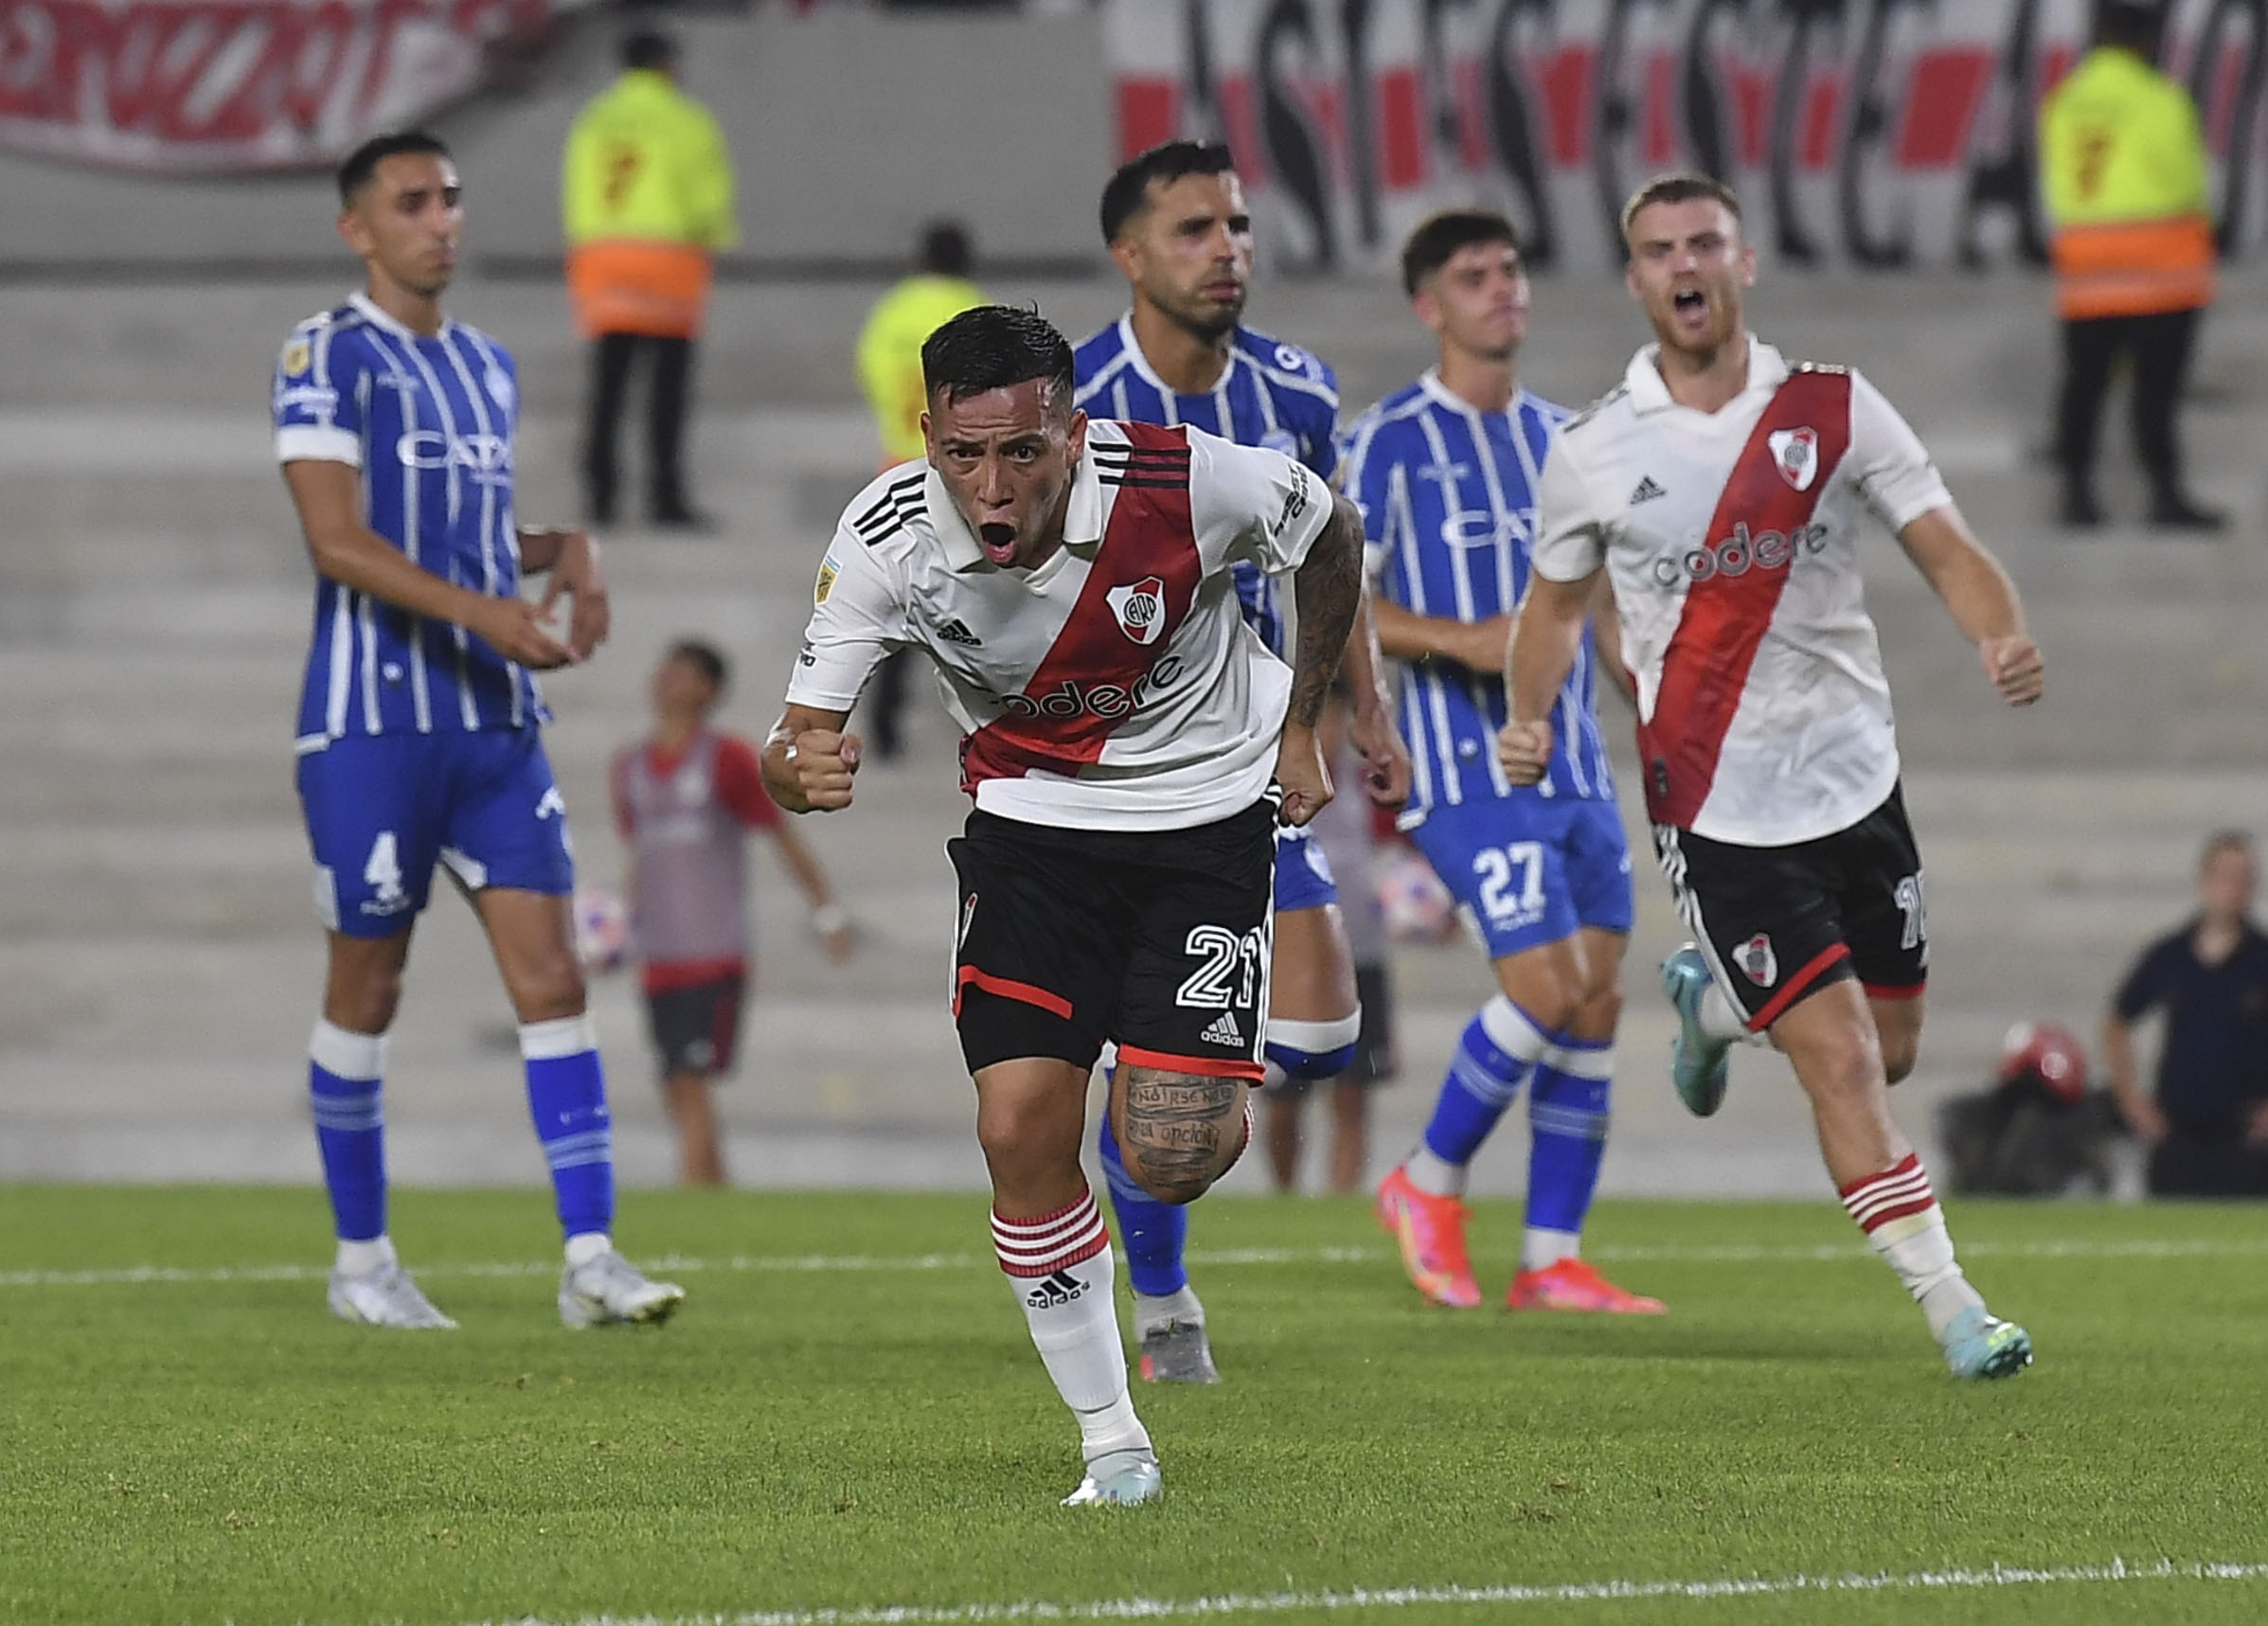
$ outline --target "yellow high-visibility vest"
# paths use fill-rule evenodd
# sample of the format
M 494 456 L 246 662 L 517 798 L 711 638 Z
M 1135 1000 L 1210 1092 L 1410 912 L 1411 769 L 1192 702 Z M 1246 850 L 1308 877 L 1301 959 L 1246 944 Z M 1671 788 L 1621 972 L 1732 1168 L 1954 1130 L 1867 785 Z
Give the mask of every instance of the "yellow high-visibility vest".
M 2051 224 L 2059 314 L 2068 319 L 2158 313 L 2201 307 L 2214 296 L 2215 260 L 2205 145 L 2196 108 L 2187 93 L 2131 49 L 2105 45 L 2092 49 L 2045 99 L 2039 118 L 2039 149 L 2044 196 Z
M 662 71 L 633 69 L 581 111 L 569 133 L 562 167 L 563 221 L 568 248 L 568 278 L 580 323 L 587 334 L 621 331 L 687 337 L 698 331 L 705 307 L 715 254 L 738 241 L 732 212 L 734 179 L 728 151 L 714 118 Z
M 988 301 L 971 282 L 955 277 L 921 273 L 895 284 L 871 310 L 857 340 L 856 357 L 861 382 L 873 412 L 887 466 L 923 456 L 925 449 L 919 422 L 926 404 L 920 353 L 923 342 L 951 317 Z

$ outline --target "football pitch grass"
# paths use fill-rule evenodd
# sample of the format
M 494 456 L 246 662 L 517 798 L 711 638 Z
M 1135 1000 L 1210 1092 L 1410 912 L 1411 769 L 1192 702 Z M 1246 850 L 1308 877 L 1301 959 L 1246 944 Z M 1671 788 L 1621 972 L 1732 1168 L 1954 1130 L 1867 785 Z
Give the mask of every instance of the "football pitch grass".
M 668 1329 L 566 1332 L 555 1319 L 556 1251 L 544 1197 L 532 1191 L 398 1193 L 393 1234 L 456 1333 L 384 1333 L 337 1324 L 323 1309 L 327 1211 L 313 1189 L 0 1188 L 0 1619 L 95 1622 L 746 1621 L 769 1626 L 1157 1617 L 1355 1621 L 2252 1621 L 2268 1617 L 2268 1210 L 1964 1204 L 1952 1216 L 1972 1278 L 2035 1335 L 2039 1364 L 2011 1382 L 1963 1385 L 1947 1377 L 1913 1307 L 1830 1201 L 1791 1205 L 1602 1204 L 1588 1249 L 1620 1282 L 1670 1302 L 1652 1320 L 1440 1312 L 1420 1305 L 1359 1203 L 1216 1199 L 1195 1212 L 1192 1243 L 1224 1385 L 1136 1388 L 1166 1469 L 1165 1499 L 1140 1510 L 1061 1510 L 1079 1473 L 1075 1428 L 1049 1387 L 988 1247 L 981 1196 L 630 1192 L 617 1240 L 691 1294 Z M 1473 1233 L 1483 1285 L 1500 1295 L 1517 1235 L 1517 1206 L 1481 1203 Z

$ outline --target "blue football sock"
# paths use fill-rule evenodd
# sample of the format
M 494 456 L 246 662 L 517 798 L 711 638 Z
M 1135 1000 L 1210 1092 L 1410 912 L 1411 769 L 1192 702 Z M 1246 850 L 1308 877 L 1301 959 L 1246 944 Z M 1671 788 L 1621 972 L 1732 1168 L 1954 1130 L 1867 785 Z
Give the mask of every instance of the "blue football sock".
M 1463 1032 L 1423 1136 L 1423 1147 L 1443 1163 L 1460 1169 L 1469 1163 L 1517 1093 L 1527 1073 L 1555 1038 L 1501 994 L 1488 1002 Z
M 1120 1246 L 1134 1292 L 1146 1297 L 1163 1297 L 1178 1293 L 1188 1284 L 1184 1260 L 1188 1225 L 1187 1206 L 1163 1203 L 1142 1189 L 1126 1169 L 1106 1111 L 1101 1116 L 1098 1141 L 1112 1205 L 1118 1223 Z
M 1530 1082 L 1529 1114 L 1532 1135 L 1526 1222 L 1529 1230 L 1575 1235 L 1580 1232 L 1597 1185 L 1607 1135 L 1613 1051 L 1609 1045 L 1564 1039 L 1535 1069 Z
M 317 1141 L 338 1239 L 344 1242 L 370 1242 L 384 1235 L 386 1228 L 386 1186 L 381 1099 L 385 1036 L 352 1033 L 320 1020 L 310 1041 L 310 1094 Z
M 559 1221 L 566 1237 L 609 1232 L 614 1211 L 614 1175 L 611 1146 L 611 1125 L 594 1026 L 587 1014 L 522 1026 L 520 1035 L 530 1111 L 550 1169 Z

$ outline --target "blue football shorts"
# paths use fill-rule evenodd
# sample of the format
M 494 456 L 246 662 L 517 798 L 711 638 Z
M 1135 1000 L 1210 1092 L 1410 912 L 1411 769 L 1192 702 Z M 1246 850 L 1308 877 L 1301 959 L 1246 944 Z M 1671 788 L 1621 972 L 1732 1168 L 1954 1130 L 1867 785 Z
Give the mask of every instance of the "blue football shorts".
M 394 936 L 426 906 L 437 864 L 444 864 L 468 892 L 494 886 L 555 895 L 572 892 L 572 852 L 564 806 L 536 727 L 519 729 L 345 738 L 298 759 L 297 783 L 313 859 L 315 911 L 325 927 L 351 937 L 375 938 Z
M 1322 844 L 1304 827 L 1278 826 L 1276 834 L 1274 879 L 1274 909 L 1278 914 L 1337 903 L 1339 895 L 1330 862 Z
M 1634 919 L 1631 857 L 1617 811 L 1613 801 L 1517 793 L 1510 797 L 1480 799 L 1430 809 L 1407 833 L 1456 901 L 1458 915 L 1492 959 L 1563 939 L 1583 927 L 1628 935 Z

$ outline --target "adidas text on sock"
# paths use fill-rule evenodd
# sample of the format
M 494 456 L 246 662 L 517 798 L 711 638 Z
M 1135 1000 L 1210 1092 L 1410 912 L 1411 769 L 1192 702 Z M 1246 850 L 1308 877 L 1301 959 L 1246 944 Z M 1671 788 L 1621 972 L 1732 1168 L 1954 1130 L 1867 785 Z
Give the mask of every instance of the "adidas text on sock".
M 1091 1192 L 1082 1191 L 1076 1202 L 1053 1213 L 1028 1218 L 1009 1218 L 994 1210 L 991 1223 L 996 1254 L 1024 1312 L 1035 1346 L 1053 1383 L 1080 1423 L 1084 1456 L 1089 1462 L 1116 1451 L 1149 1451 L 1151 1442 L 1134 1411 L 1129 1390 L 1127 1366 L 1114 1295 L 1115 1268 L 1109 1240 Z

